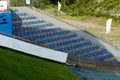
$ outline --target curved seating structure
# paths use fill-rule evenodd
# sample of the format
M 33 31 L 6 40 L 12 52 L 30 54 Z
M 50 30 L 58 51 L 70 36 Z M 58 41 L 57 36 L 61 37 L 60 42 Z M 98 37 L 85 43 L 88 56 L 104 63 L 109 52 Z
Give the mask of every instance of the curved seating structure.
M 36 44 L 41 46 L 41 45 L 54 50 L 64 52 L 74 56 L 78 55 L 81 59 L 88 59 L 98 61 L 116 62 L 120 62 L 113 56 L 113 54 L 108 51 L 108 50 L 101 46 L 92 42 L 91 40 L 87 39 L 83 36 L 81 36 L 69 30 L 64 29 L 63 27 L 54 25 L 54 22 L 48 22 L 43 19 L 45 18 L 38 18 L 37 16 L 33 15 L 24 12 L 20 12 L 18 9 L 15 9 L 11 10 L 13 14 L 12 15 L 13 27 L 14 35 L 25 39 L 35 43 Z

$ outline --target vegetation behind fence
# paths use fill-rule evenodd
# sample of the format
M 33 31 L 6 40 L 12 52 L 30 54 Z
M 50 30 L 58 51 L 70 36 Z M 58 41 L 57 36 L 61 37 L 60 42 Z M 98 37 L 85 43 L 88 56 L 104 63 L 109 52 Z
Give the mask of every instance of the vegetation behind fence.
M 85 15 L 94 16 L 100 17 L 103 16 L 107 17 L 116 16 L 113 18 L 118 19 L 120 15 L 120 0 L 60 0 L 61 6 L 62 4 L 61 11 L 62 11 L 72 16 L 81 16 Z M 58 0 L 31 0 L 31 4 L 29 5 L 26 4 L 26 0 L 12 0 L 11 2 L 11 6 L 33 6 L 40 9 L 44 9 L 48 8 L 54 12 L 55 11 L 57 11 L 57 4 Z

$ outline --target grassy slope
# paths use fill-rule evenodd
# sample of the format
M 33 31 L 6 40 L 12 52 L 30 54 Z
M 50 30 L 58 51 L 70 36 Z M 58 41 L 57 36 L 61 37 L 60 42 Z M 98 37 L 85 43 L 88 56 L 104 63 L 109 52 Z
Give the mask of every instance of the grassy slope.
M 68 70 L 66 69 L 64 65 L 49 61 L 41 59 L 35 57 L 22 54 L 20 53 L 22 52 L 19 52 L 9 49 L 0 48 L 0 80 L 80 80 L 80 79 Z

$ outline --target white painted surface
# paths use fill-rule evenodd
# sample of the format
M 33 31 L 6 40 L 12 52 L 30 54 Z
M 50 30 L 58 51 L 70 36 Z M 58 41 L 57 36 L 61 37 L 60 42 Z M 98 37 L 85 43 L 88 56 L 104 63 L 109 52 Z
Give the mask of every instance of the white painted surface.
M 106 34 L 109 34 L 111 30 L 111 27 L 112 19 L 108 19 L 106 22 Z
M 9 37 L 5 36 L 0 34 L 0 45 L 6 47 L 10 48 L 23 52 L 33 55 L 44 58 L 56 61 L 63 63 L 66 63 L 67 58 L 68 54 L 63 52 L 56 51 L 42 47 L 41 46 L 33 45 L 33 44 L 22 41 Z
M 0 12 L 4 12 L 7 11 L 7 1 L 0 1 Z
M 61 7 L 61 5 L 59 1 L 58 2 L 58 11 L 60 11 Z
M 26 4 L 30 4 L 31 1 L 30 0 L 26 0 Z

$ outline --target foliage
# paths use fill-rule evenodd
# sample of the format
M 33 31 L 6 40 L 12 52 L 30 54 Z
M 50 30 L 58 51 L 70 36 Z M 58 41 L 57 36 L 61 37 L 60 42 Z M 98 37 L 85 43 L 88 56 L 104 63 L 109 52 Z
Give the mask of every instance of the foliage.
M 100 0 L 59 0 L 61 4 L 62 5 L 61 10 L 62 11 L 70 15 L 75 16 L 81 16 L 85 15 L 83 16 L 87 15 L 90 16 L 88 15 L 95 16 L 104 16 L 109 17 L 110 15 L 110 13 L 118 13 L 120 9 L 119 2 L 120 4 L 120 0 L 104 0 L 100 2 L 98 1 Z M 57 7 L 57 4 L 58 0 L 31 0 L 32 5 L 31 3 L 31 5 L 36 7 L 37 8 L 41 8 L 41 5 L 39 4 L 43 3 L 44 4 L 52 7 L 54 8 L 56 7 L 51 6 L 51 4 Z M 12 1 L 11 5 L 14 6 L 19 6 L 23 5 L 24 7 L 25 3 L 25 0 L 15 0 L 17 1 L 12 0 Z

